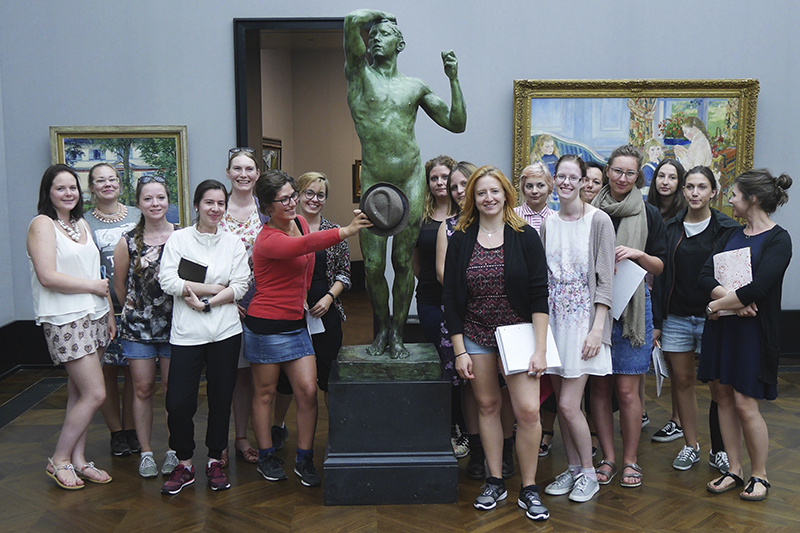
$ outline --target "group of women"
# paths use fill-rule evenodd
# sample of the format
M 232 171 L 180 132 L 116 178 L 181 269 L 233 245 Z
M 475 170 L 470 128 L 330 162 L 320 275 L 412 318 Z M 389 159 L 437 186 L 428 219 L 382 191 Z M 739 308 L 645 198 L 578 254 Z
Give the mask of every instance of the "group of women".
M 787 200 L 791 179 L 761 170 L 748 171 L 735 179 L 729 199 L 735 215 L 747 221 L 744 227 L 709 206 L 718 189 L 715 177 L 706 166 L 685 171 L 676 160 L 665 160 L 656 168 L 649 202 L 642 200 L 642 152 L 629 145 L 615 149 L 599 175 L 576 155 L 560 156 L 551 170 L 540 162 L 523 170 L 519 195 L 499 169 L 439 157 L 426 166 L 429 202 L 414 261 L 420 281 L 417 303 L 425 337 L 439 347 L 445 372 L 455 385 L 454 450 L 469 448 L 468 475 L 486 479 L 474 506 L 487 511 L 508 496 L 504 480 L 514 476 L 512 445 L 515 441 L 522 485 L 517 502 L 533 521 L 550 517 L 535 480 L 542 433 L 539 404 L 546 374 L 555 392 L 568 468 L 544 489 L 546 494 L 587 502 L 618 474 L 614 445 L 612 395 L 619 399 L 622 445 L 621 487 L 639 487 L 644 476 L 637 462 L 642 410 L 639 388 L 655 342 L 661 341 L 674 381 L 674 424 L 687 442 L 672 465 L 682 471 L 699 461 L 694 354 L 700 352 L 699 379 L 709 382 L 718 409 L 719 439 L 712 426 L 712 463 L 724 473 L 706 487 L 715 494 L 744 486 L 741 436 L 747 444 L 753 472 L 740 497 L 746 500 L 764 500 L 770 486 L 766 475 L 767 428 L 758 410 L 758 399 L 775 399 L 781 284 L 791 256 L 791 238 L 769 216 Z M 162 177 L 142 176 L 135 189 L 140 221 L 115 244 L 113 286 L 122 304 L 120 335 L 134 384 L 133 417 L 141 450 L 140 472 L 145 478 L 158 475 L 150 440 L 156 359 L 160 360 L 170 440 L 162 471 L 170 476 L 161 491 L 173 495 L 194 481 L 194 425 L 201 372 L 206 365 L 208 412 L 206 475 L 213 491 L 230 487 L 225 473 L 231 403 L 236 419 L 236 451 L 268 481 L 287 479 L 276 452 L 282 447 L 286 429 L 269 423 L 282 373 L 297 403 L 297 452 L 293 471 L 307 487 L 321 484 L 313 462 L 318 386 L 325 391 L 330 364 L 341 343 L 341 292 L 350 286 L 347 240 L 372 223 L 358 211 L 350 224 L 340 228 L 320 215 L 329 192 L 325 175 L 308 172 L 297 181 L 279 170 L 260 175 L 253 150 L 236 148 L 229 153 L 227 170 L 232 192 L 215 179 L 199 183 L 194 195 L 195 225 L 181 230 L 166 220 L 170 194 Z M 85 481 L 108 484 L 112 478 L 84 457 L 87 425 L 106 397 L 100 359 L 117 330 L 108 283 L 101 275 L 100 260 L 85 221 L 78 175 L 66 165 L 53 165 L 42 176 L 38 212 L 27 233 L 35 308 L 54 362 L 66 364 L 69 398 L 63 429 L 46 471 L 63 489 L 81 489 Z M 536 343 L 525 372 L 502 375 L 498 367 L 497 326 L 532 323 Z M 619 261 L 632 260 L 655 278 L 652 289 L 642 280 L 618 320 L 611 317 L 612 281 Z M 753 281 L 739 288 L 723 287 L 715 278 L 713 254 L 749 247 Z M 591 377 L 591 412 L 604 459 L 594 468 L 590 430 L 580 404 Z M 327 333 L 312 342 L 306 326 L 306 314 L 322 319 Z M 547 365 L 547 329 L 551 328 L 561 363 Z M 245 434 L 250 413 L 258 448 L 253 450 Z M 544 201 L 555 190 L 561 208 L 556 212 L 547 209 Z
M 101 361 L 107 346 L 117 333 L 110 288 L 120 295 L 121 309 L 119 332 L 125 361 L 129 364 L 134 387 L 132 415 L 141 452 L 139 472 L 145 478 L 159 475 L 151 445 L 156 366 L 159 361 L 166 400 L 169 446 L 161 470 L 168 478 L 161 493 L 174 494 L 194 482 L 194 423 L 201 374 L 206 366 L 208 410 L 206 475 L 212 491 L 231 487 L 222 469 L 226 466 L 231 405 L 236 397 L 236 451 L 270 481 L 286 479 L 270 438 L 270 406 L 283 368 L 298 400 L 298 447 L 294 471 L 307 487 L 321 484 L 313 463 L 313 444 L 317 413 L 316 394 L 317 380 L 325 391 L 331 362 L 341 344 L 342 307 L 338 295 L 350 285 L 347 239 L 372 223 L 358 211 L 351 224 L 341 229 L 319 215 L 329 192 L 327 178 L 318 172 L 305 175 L 297 182 L 281 171 L 271 171 L 259 178 L 258 163 L 252 149 L 238 148 L 229 151 L 227 172 L 232 191 L 214 179 L 199 183 L 194 194 L 195 223 L 182 230 L 166 220 L 170 193 L 163 177 L 146 175 L 140 178 L 135 189 L 139 218 L 113 245 L 113 272 L 103 272 L 96 242 L 84 217 L 80 179 L 67 165 L 53 165 L 43 174 L 37 216 L 29 226 L 28 243 L 36 320 L 43 325 L 51 359 L 67 369 L 69 398 L 60 440 L 46 471 L 62 489 L 82 489 L 85 481 L 108 483 L 112 478 L 84 457 L 86 433 L 92 416 L 107 398 Z M 327 329 L 312 344 L 305 321 L 305 312 L 322 319 Z M 104 164 L 104 182 L 114 185 L 117 200 L 121 181 L 113 168 Z M 258 451 L 251 447 L 246 435 L 251 404 Z M 315 359 L 315 344 L 324 355 Z

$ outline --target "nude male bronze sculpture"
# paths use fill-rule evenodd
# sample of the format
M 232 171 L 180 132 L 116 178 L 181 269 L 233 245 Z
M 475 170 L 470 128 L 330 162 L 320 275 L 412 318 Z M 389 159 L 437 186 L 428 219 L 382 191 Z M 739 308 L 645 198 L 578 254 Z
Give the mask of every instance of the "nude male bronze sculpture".
M 344 24 L 345 73 L 348 85 L 348 102 L 362 149 L 361 183 L 364 191 L 377 182 L 389 182 L 404 190 L 409 200 L 410 215 L 407 227 L 394 237 L 391 257 L 395 275 L 392 291 L 393 308 L 390 316 L 388 300 L 389 290 L 385 275 L 387 239 L 363 230 L 359 236 L 365 264 L 367 289 L 378 324 L 378 334 L 367 350 L 368 355 L 379 356 L 388 351 L 391 358 L 405 358 L 410 354 L 403 344 L 402 333 L 408 314 L 414 286 L 412 256 L 420 228 L 426 180 L 414 129 L 418 108 L 422 108 L 437 124 L 454 133 L 462 133 L 466 127 L 466 109 L 458 77 L 458 63 L 453 51 L 442 52 L 443 70 L 450 80 L 451 108 L 420 79 L 406 77 L 397 68 L 397 56 L 405 47 L 405 42 L 392 14 L 374 10 L 358 10 L 346 15 Z M 373 62 L 367 63 L 367 49 L 360 33 L 361 28 L 370 24 L 368 50 Z

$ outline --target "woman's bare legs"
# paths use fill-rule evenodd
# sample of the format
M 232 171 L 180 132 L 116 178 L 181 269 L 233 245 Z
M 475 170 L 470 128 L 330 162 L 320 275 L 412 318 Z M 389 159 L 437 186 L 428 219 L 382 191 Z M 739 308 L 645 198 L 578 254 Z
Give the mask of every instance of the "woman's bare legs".
M 679 418 L 681 422 L 686 445 L 695 448 L 698 443 L 698 412 L 695 388 L 696 384 L 695 351 L 688 352 L 665 352 L 665 358 L 671 362 L 670 377 L 673 399 L 677 399 Z
M 535 480 L 538 464 L 538 446 L 541 440 L 541 423 L 539 415 L 539 393 L 540 379 L 530 376 L 526 372 L 505 376 L 517 424 L 517 454 L 519 462 L 522 487 L 536 484 Z
M 151 440 L 153 417 L 153 398 L 155 390 L 156 360 L 152 359 L 128 359 L 134 390 L 133 409 L 134 422 L 138 439 L 142 447 L 141 452 L 152 452 Z
M 638 445 L 641 433 L 642 415 L 642 408 L 640 394 L 640 386 L 642 375 L 633 375 L 619 374 L 615 376 L 615 387 L 620 407 L 620 420 L 623 448 L 623 463 L 637 464 Z M 625 468 L 621 473 L 622 477 L 621 481 L 627 483 L 633 483 L 637 480 L 629 475 L 625 475 Z
M 297 427 L 298 435 L 297 448 L 304 450 L 309 450 L 313 449 L 318 413 L 317 379 L 316 368 L 316 363 L 314 355 L 310 355 L 283 364 L 283 368 L 292 386 L 293 394 L 297 403 Z
M 469 356 L 472 358 L 474 379 L 470 381 L 478 407 L 478 427 L 488 467 L 488 477 L 502 479 L 502 465 L 503 431 L 500 414 L 502 399 L 497 374 L 498 370 L 496 354 L 477 354 Z
M 614 374 L 604 376 L 591 376 L 591 412 L 597 432 L 598 441 L 603 454 L 603 459 L 616 464 L 613 435 L 614 423 L 612 405 L 612 395 L 615 379 Z M 604 482 L 609 478 L 610 474 L 606 465 L 602 470 L 598 470 L 598 475 L 603 476 L 599 481 Z

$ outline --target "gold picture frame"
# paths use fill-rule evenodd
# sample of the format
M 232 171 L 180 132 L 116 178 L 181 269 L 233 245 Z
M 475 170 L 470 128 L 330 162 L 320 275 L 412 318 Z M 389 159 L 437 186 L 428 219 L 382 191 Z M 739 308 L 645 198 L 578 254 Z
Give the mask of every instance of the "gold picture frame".
M 641 148 L 649 141 L 653 147 L 660 144 L 664 156 L 674 156 L 692 149 L 692 141 L 681 132 L 691 116 L 710 126 L 705 131 L 705 140 L 688 133 L 698 139 L 694 158 L 685 156 L 686 163 L 692 165 L 699 160 L 708 161 L 719 182 L 719 190 L 714 207 L 732 213 L 726 197 L 734 177 L 752 167 L 754 158 L 756 114 L 759 82 L 753 79 L 685 80 L 514 80 L 514 130 L 513 174 L 515 183 L 522 170 L 535 159 L 554 165 L 554 158 L 565 153 L 577 153 L 586 159 L 603 163 L 613 149 L 622 144 L 633 144 Z M 646 152 L 645 167 L 650 162 Z M 688 148 L 677 148 L 686 143 Z
M 176 217 L 183 227 L 191 224 L 191 205 L 188 172 L 187 129 L 185 125 L 158 125 L 152 126 L 50 126 L 51 162 L 67 164 L 78 173 L 84 194 L 88 197 L 88 171 L 95 164 L 104 163 L 113 166 L 120 175 L 122 182 L 120 202 L 127 205 L 136 205 L 135 193 L 136 183 L 141 176 L 158 175 L 165 177 L 170 194 L 170 208 L 167 218 L 174 222 Z M 177 217 L 169 215 L 175 211 L 177 206 Z

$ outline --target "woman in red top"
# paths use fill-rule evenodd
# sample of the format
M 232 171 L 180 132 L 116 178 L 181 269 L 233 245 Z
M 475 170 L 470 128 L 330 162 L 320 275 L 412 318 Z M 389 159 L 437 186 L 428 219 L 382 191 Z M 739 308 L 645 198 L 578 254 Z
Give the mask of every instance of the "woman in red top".
M 372 225 L 368 218 L 356 209 L 353 221 L 345 227 L 311 233 L 305 219 L 297 216 L 298 194 L 294 179 L 284 172 L 273 170 L 262 175 L 256 183 L 255 192 L 261 210 L 271 218 L 256 238 L 253 252 L 254 272 L 257 288 L 244 320 L 245 359 L 251 363 L 254 387 L 252 413 L 254 431 L 259 447 L 258 472 L 269 481 L 286 480 L 286 475 L 272 445 L 270 416 L 281 367 L 289 378 L 297 403 L 298 447 L 294 470 L 305 486 L 317 486 L 322 482 L 313 465 L 313 442 L 317 419 L 317 382 L 314 352 L 306 324 L 306 294 L 311 284 L 316 251 L 328 248 Z

